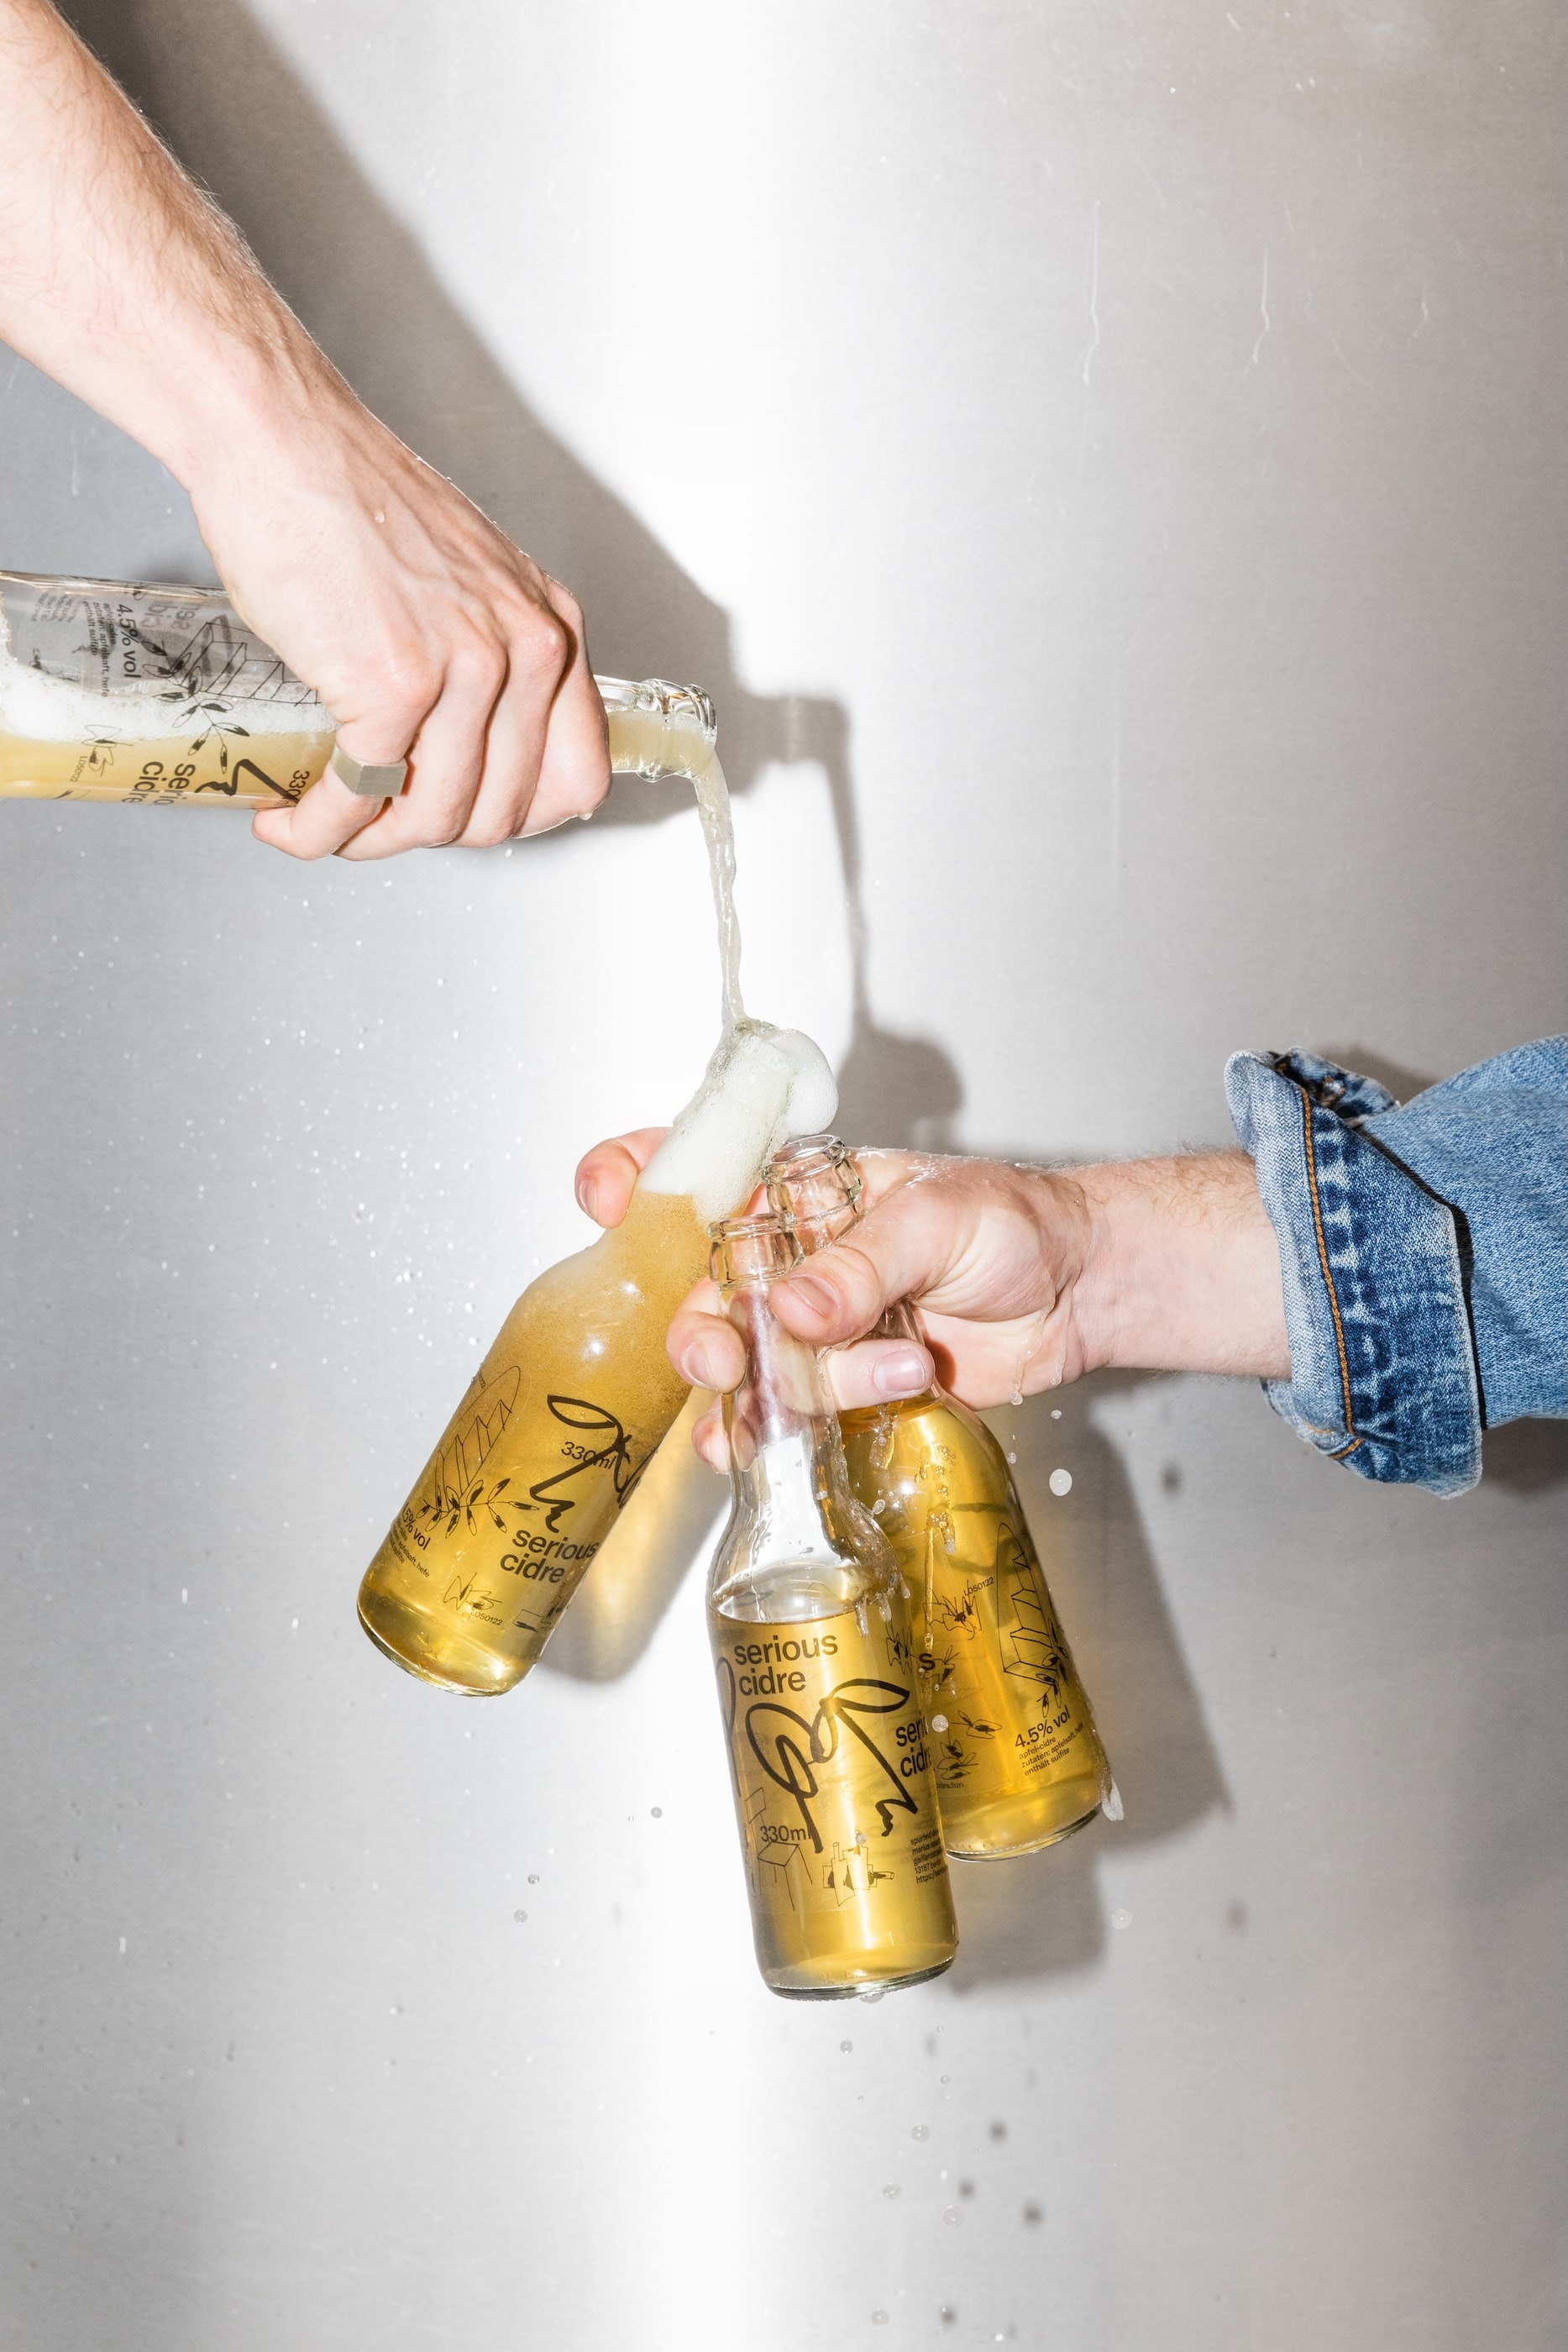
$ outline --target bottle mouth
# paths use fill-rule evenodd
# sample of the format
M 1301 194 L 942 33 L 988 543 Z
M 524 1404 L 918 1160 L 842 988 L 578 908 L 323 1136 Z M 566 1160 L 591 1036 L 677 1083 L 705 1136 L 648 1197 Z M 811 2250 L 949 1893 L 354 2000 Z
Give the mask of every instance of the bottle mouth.
M 791 1271 L 803 1255 L 789 1218 L 775 1211 L 722 1220 L 709 1225 L 711 1275 L 722 1286 L 732 1287 L 737 1284 L 770 1280 Z
M 843 1169 L 853 1171 L 854 1163 L 849 1149 L 837 1136 L 825 1131 L 791 1137 L 768 1160 L 761 1174 L 764 1184 L 778 1181 L 794 1181 Z
M 840 1139 L 827 1132 L 793 1138 L 764 1168 L 761 1178 L 772 1207 L 798 1228 L 836 1227 L 833 1239 L 858 1217 L 864 1184 L 853 1154 Z
M 700 685 L 684 685 L 660 678 L 631 680 L 598 675 L 593 679 L 609 718 L 640 719 L 677 735 L 700 738 L 711 751 L 716 738 L 717 721 L 713 699 Z

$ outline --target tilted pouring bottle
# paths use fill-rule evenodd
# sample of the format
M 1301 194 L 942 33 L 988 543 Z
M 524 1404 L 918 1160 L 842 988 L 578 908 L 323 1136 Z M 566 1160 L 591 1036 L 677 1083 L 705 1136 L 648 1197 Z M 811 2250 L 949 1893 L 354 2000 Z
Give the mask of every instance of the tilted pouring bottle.
M 982 1859 L 1022 1853 L 1056 1843 L 1092 1820 L 1112 1796 L 1113 1783 L 1090 1706 L 1051 1598 L 1019 1498 L 998 1443 L 978 1415 L 935 1384 L 917 1397 L 841 1415 L 850 1480 L 891 1546 L 911 1589 L 917 1655 L 946 1849 L 954 1858 Z M 862 1181 L 852 1153 L 832 1135 L 797 1138 L 764 1171 L 768 1199 L 789 1220 L 807 1255 L 851 1230 L 861 1213 Z M 881 1336 L 920 1339 L 912 1310 L 901 1302 L 878 1326 Z
M 748 1355 L 743 1383 L 723 1405 L 731 1461 L 732 1511 L 716 1554 L 708 1589 L 708 1617 L 760 1971 L 772 1990 L 795 1999 L 839 1998 L 919 1982 L 950 1966 L 957 1940 L 915 1664 L 906 1586 L 889 1547 L 850 1490 L 838 1425 L 814 1354 L 775 1319 L 768 1286 L 800 1259 L 787 1220 L 772 1214 L 716 1224 L 712 1269 Z
M 245 623 L 221 591 L 0 572 L 0 797 L 84 800 L 159 805 L 184 803 L 264 808 L 291 805 L 324 773 L 335 750 L 336 721 L 319 698 Z M 693 773 L 713 749 L 713 708 L 701 688 L 601 677 L 595 680 L 606 709 L 612 770 L 651 777 Z

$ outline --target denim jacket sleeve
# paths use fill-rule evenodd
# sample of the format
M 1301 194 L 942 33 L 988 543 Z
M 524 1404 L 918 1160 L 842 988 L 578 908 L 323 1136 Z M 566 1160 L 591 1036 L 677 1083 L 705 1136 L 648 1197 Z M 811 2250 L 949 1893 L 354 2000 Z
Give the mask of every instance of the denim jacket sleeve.
M 1479 1478 L 1482 1429 L 1521 1416 L 1568 1416 L 1568 1038 L 1520 1046 L 1432 1087 L 1401 1107 L 1383 1087 L 1304 1052 L 1235 1055 L 1225 1073 L 1231 1113 L 1281 1244 L 1291 1378 L 1264 1384 L 1270 1402 L 1313 1447 L 1375 1481 L 1419 1483 L 1446 1496 L 1465 1491 Z

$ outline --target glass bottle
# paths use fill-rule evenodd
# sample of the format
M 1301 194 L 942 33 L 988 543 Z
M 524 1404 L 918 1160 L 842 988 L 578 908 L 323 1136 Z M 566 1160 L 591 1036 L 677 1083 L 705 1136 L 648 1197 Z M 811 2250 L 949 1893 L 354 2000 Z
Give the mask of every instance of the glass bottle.
M 935 1384 L 915 1398 L 841 1415 L 853 1492 L 877 1519 L 911 1588 L 918 1663 L 947 1853 L 955 1858 L 981 1859 L 1024 1853 L 1054 1843 L 1087 1823 L 1113 1796 L 1109 1765 L 1050 1593 L 1003 1449 L 977 1414 Z M 862 1180 L 852 1156 L 836 1137 L 819 1134 L 795 1139 L 763 1172 L 769 1201 L 789 1218 L 805 1255 L 850 1230 L 861 1213 Z M 920 1339 L 912 1309 L 900 1302 L 879 1325 L 879 1336 Z
M 531 1667 L 688 1391 L 665 1355 L 665 1331 L 680 1298 L 706 1268 L 708 1221 L 750 1196 L 765 1156 L 790 1129 L 792 1105 L 834 1097 L 831 1070 L 805 1035 L 746 1018 L 724 1034 L 699 1089 L 639 1179 L 623 1223 L 538 1277 L 517 1302 L 362 1580 L 358 1610 L 366 1633 L 390 1658 L 421 1678 L 464 1696 L 495 1695 L 511 1689 Z
M 708 1613 L 760 1970 L 770 1989 L 791 1999 L 831 1999 L 919 1982 L 948 1968 L 956 1948 L 956 1934 L 913 1655 L 906 1587 L 886 1542 L 850 1492 L 839 1431 L 814 1355 L 774 1319 L 768 1285 L 800 1259 L 787 1220 L 768 1214 L 715 1225 L 712 1270 L 748 1353 L 745 1381 L 723 1406 L 731 1457 L 732 1512 L 715 1557 L 708 1591 Z
M 0 572 L 0 796 L 161 803 L 203 801 L 254 808 L 293 804 L 322 775 L 333 748 L 337 723 L 317 697 L 244 622 L 221 591 L 63 578 Z M 612 769 L 649 778 L 698 772 L 711 755 L 716 734 L 712 704 L 700 688 L 596 678 L 606 709 Z

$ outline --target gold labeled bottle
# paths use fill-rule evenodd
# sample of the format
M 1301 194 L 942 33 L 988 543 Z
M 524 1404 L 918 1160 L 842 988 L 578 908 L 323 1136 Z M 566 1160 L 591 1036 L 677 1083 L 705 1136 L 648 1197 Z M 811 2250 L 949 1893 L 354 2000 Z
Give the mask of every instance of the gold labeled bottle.
M 334 745 L 337 723 L 317 697 L 246 624 L 221 591 L 0 572 L 0 796 L 162 804 L 183 803 L 261 808 L 292 804 L 323 774 Z M 701 688 L 598 678 L 607 714 L 612 769 L 649 777 L 694 773 L 712 753 L 713 709 Z
M 725 1033 L 699 1090 L 641 1177 L 623 1223 L 538 1278 L 517 1302 L 362 1580 L 358 1605 L 362 1626 L 384 1654 L 416 1675 L 461 1695 L 491 1695 L 511 1689 L 535 1662 L 646 1464 L 675 1419 L 687 1391 L 665 1356 L 664 1334 L 677 1303 L 706 1268 L 708 1221 L 750 1193 L 765 1154 L 788 1129 L 795 1102 L 834 1097 L 831 1076 L 816 1047 L 800 1034 L 747 1020 Z
M 798 2000 L 839 1998 L 920 1982 L 950 1966 L 957 1940 L 913 1651 L 907 1591 L 889 1547 L 850 1491 L 838 1426 L 814 1355 L 774 1319 L 768 1286 L 800 1257 L 786 1219 L 772 1215 L 730 1220 L 714 1228 L 713 1271 L 748 1352 L 745 1381 L 724 1404 L 733 1487 L 732 1513 L 717 1549 L 708 1591 L 709 1623 L 760 1970 L 770 1990 Z
M 915 1398 L 841 1416 L 852 1486 L 887 1538 L 912 1591 L 918 1664 L 947 1853 L 956 1858 L 980 1859 L 1024 1853 L 1054 1843 L 1087 1823 L 1113 1796 L 1109 1767 L 1001 1448 L 977 1414 L 935 1385 Z M 769 1200 L 791 1220 L 802 1252 L 809 1255 L 850 1229 L 860 1213 L 861 1179 L 852 1155 L 835 1137 L 820 1134 L 797 1139 L 764 1171 Z M 878 1327 L 882 1336 L 919 1338 L 911 1310 L 901 1304 Z

